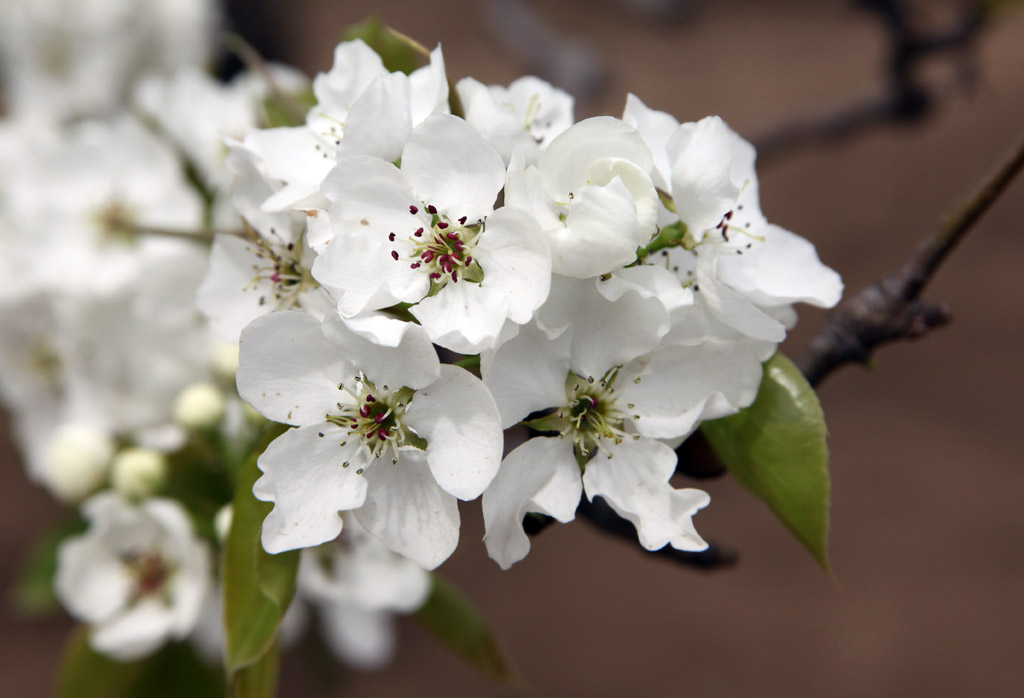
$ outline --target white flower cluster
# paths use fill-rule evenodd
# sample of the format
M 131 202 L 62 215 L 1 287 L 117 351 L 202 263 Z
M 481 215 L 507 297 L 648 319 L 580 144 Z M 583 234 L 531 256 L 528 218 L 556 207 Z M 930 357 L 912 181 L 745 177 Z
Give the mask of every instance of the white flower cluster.
M 244 74 L 227 85 L 213 79 L 198 66 L 208 55 L 213 3 L 202 0 L 111 0 L 26 2 L 16 0 L 0 9 L 0 52 L 4 52 L 7 116 L 0 124 L 0 400 L 8 413 L 30 477 L 64 503 L 77 507 L 88 529 L 67 539 L 60 548 L 54 590 L 67 611 L 89 626 L 92 648 L 122 661 L 144 657 L 169 642 L 205 634 L 203 609 L 217 605 L 218 589 L 211 512 L 230 498 L 231 461 L 247 458 L 263 421 L 239 400 L 233 384 L 237 360 L 237 330 L 227 343 L 217 338 L 195 303 L 210 257 L 208 230 L 243 230 L 242 215 L 251 227 L 263 224 L 256 203 L 267 197 L 263 175 L 226 145 L 266 122 L 265 103 L 273 89 L 299 94 L 309 83 L 293 70 L 271 66 L 267 75 Z M 347 526 L 345 548 L 310 552 L 325 560 L 337 557 L 338 578 L 322 564 L 303 564 L 299 596 L 320 608 L 329 645 L 348 661 L 370 667 L 386 659 L 393 643 L 391 615 L 416 610 L 426 598 L 430 580 L 425 570 L 386 549 L 354 524 Z M 284 219 L 282 234 L 299 214 L 267 214 L 266 220 Z M 222 622 L 217 612 L 212 617 L 222 645 Z M 188 480 L 197 466 L 206 479 Z
M 795 321 L 794 302 L 835 305 L 843 286 L 806 240 L 767 222 L 760 209 L 753 148 L 715 116 L 684 125 L 630 95 L 622 118 L 596 117 L 573 123 L 571 97 L 536 78 L 524 78 L 503 89 L 465 78 L 450 96 L 440 47 L 431 52 L 429 64 L 408 75 L 389 71 L 371 48 L 356 40 L 337 47 L 334 68 L 314 80 L 316 103 L 302 126 L 254 131 L 232 146 L 229 161 L 237 176 L 233 199 L 248 224 L 245 237 L 219 236 L 199 304 L 226 341 L 241 340 L 238 391 L 257 411 L 291 427 L 262 453 L 255 495 L 276 505 L 263 526 L 263 544 L 270 553 L 324 544 L 356 521 L 385 546 L 431 569 L 456 549 L 460 522 L 457 502 L 482 496 L 487 550 L 505 568 L 528 554 L 523 515 L 533 512 L 571 521 L 581 496 L 600 497 L 634 524 L 645 548 L 703 549 L 690 518 L 710 500 L 705 492 L 670 485 L 676 461 L 672 448 L 705 420 L 732 414 L 754 401 L 765 361 Z M 523 422 L 539 433 L 503 457 L 504 431 Z M 456 364 L 454 353 L 479 357 L 480 378 Z

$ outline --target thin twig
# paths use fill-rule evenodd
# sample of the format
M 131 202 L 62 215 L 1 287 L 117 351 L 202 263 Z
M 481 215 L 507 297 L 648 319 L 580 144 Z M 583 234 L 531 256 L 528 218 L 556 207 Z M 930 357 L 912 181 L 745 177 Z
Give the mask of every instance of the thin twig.
M 876 347 L 889 342 L 917 338 L 951 321 L 951 312 L 946 305 L 929 303 L 919 299 L 920 294 L 942 263 L 1024 166 L 1024 133 L 1003 160 L 990 172 L 940 220 L 935 231 L 918 249 L 911 259 L 901 267 L 842 303 L 829 314 L 822 330 L 809 346 L 808 354 L 800 364 L 802 371 L 812 385 L 817 385 L 829 373 L 849 362 L 867 363 Z
M 300 124 L 305 123 L 306 117 L 306 112 L 294 98 L 277 84 L 270 67 L 260 53 L 243 37 L 234 33 L 226 33 L 223 38 L 224 45 L 231 51 L 236 54 L 243 63 L 263 80 L 274 100 L 287 112 L 290 119 L 295 123 Z
M 963 14 L 952 27 L 924 35 L 913 20 L 913 13 L 899 0 L 857 0 L 855 4 L 876 14 L 884 24 L 889 38 L 889 53 L 884 81 L 880 95 L 857 99 L 848 105 L 822 114 L 812 115 L 784 124 L 753 140 L 761 164 L 804 146 L 834 142 L 850 138 L 871 127 L 886 124 L 914 123 L 930 114 L 945 95 L 924 81 L 919 66 L 933 57 L 954 53 L 969 47 L 984 25 L 989 14 L 984 3 L 976 2 L 966 7 Z M 973 83 L 973 69 L 970 63 L 962 62 L 959 90 L 967 90 Z

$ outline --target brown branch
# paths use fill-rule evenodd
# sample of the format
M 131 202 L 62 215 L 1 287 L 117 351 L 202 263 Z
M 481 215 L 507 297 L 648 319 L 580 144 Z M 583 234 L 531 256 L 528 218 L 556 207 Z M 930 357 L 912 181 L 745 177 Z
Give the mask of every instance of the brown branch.
M 843 302 L 830 313 L 821 332 L 809 345 L 808 354 L 800 364 L 802 371 L 812 385 L 817 385 L 829 373 L 849 362 L 867 363 L 876 348 L 885 343 L 918 338 L 951 321 L 951 312 L 945 304 L 935 304 L 920 300 L 919 296 L 941 264 L 1024 166 L 1024 133 L 1004 159 L 990 172 L 940 220 L 934 233 L 918 249 L 912 258 L 901 267 Z
M 784 124 L 753 140 L 761 164 L 804 146 L 836 142 L 850 138 L 872 127 L 884 124 L 903 124 L 917 122 L 930 114 L 945 95 L 922 78 L 919 66 L 933 57 L 956 53 L 970 46 L 983 27 L 988 14 L 982 2 L 973 3 L 966 7 L 962 16 L 953 26 L 929 34 L 922 33 L 905 3 L 897 0 L 856 0 L 856 5 L 875 14 L 881 19 L 889 37 L 889 55 L 881 95 L 857 99 L 846 106 L 820 114 L 812 115 Z M 972 87 L 974 70 L 971 64 L 962 59 L 959 91 Z

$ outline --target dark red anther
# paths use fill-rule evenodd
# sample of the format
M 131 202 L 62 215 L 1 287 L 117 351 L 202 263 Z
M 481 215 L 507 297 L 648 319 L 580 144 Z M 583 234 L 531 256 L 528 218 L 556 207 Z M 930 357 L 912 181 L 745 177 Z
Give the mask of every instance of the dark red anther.
M 400 260 L 399 259 L 399 255 L 398 252 L 393 250 L 391 253 L 392 258 L 396 261 Z
M 445 229 L 450 225 L 446 222 L 439 222 L 437 225 L 438 228 L 443 230 L 444 229 Z
M 418 212 L 418 208 L 414 205 L 410 205 L 409 209 L 410 213 L 414 215 Z
M 458 234 L 453 232 L 446 233 L 446 237 L 451 240 L 458 240 L 460 239 Z
M 360 415 L 364 418 L 368 417 L 370 415 L 371 409 L 369 405 L 361 406 L 359 411 Z
M 377 434 L 378 438 L 382 441 L 386 441 L 390 435 L 389 429 L 383 429 L 383 428 L 379 430 L 378 429 Z
M 458 279 L 458 271 L 456 270 L 451 272 L 451 277 L 453 282 L 457 283 Z
M 395 241 L 396 237 L 395 233 L 394 232 L 390 232 L 388 238 L 389 236 L 389 241 Z
M 428 205 L 426 211 L 432 215 L 435 215 L 437 212 L 436 208 L 432 205 Z
M 467 266 L 471 264 L 473 260 L 474 259 L 470 256 L 467 256 L 465 260 L 465 263 Z
M 733 211 L 731 210 L 724 214 L 724 218 L 726 221 L 731 220 L 731 219 L 733 215 Z
M 441 278 L 442 274 L 437 272 L 434 272 L 429 275 L 429 279 L 436 280 L 440 278 Z
M 412 269 L 416 269 L 420 267 L 421 265 L 420 261 L 415 263 L 411 264 L 410 267 Z
M 465 225 L 467 218 L 468 217 L 464 216 L 458 219 L 460 224 L 463 225 Z
M 596 408 L 598 405 L 598 401 L 595 397 L 591 397 L 590 399 L 592 404 L 591 403 L 591 407 Z
M 281 278 L 280 272 L 276 272 L 270 277 L 273 282 L 276 283 L 280 282 Z
M 386 413 L 381 413 L 377 414 L 374 418 L 374 420 L 377 424 L 381 424 L 384 421 L 386 417 Z
M 378 431 L 374 430 L 365 435 L 368 440 L 371 440 L 377 435 Z
M 365 399 L 367 403 L 371 403 L 376 402 L 376 398 L 372 394 L 368 394 Z
M 428 250 L 421 255 L 421 259 L 423 259 L 425 263 L 430 263 L 434 258 L 435 254 L 432 250 Z
M 416 237 L 420 237 L 423 235 L 424 229 L 425 228 L 421 227 L 416 230 L 414 234 Z

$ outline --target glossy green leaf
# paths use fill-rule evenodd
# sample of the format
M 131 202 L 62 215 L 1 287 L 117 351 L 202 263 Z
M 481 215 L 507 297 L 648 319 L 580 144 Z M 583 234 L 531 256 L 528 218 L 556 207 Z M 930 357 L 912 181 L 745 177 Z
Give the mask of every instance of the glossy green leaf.
M 828 570 L 827 543 L 829 521 L 830 487 L 824 417 L 815 392 L 792 362 L 781 354 L 776 354 L 764 366 L 764 376 L 755 403 L 734 416 L 703 423 L 701 429 L 723 463 L 737 480 L 764 501 L 824 568 Z
M 361 39 L 380 56 L 385 67 L 390 71 L 398 71 L 408 74 L 418 68 L 422 59 L 429 55 L 429 51 L 412 39 L 395 31 L 383 23 L 376 17 L 370 17 L 362 22 L 347 29 L 342 36 L 344 40 Z
M 272 508 L 272 504 L 259 501 L 252 495 L 252 485 L 261 476 L 255 460 L 262 449 L 251 457 L 240 474 L 233 506 L 232 524 L 224 549 L 222 575 L 227 643 L 226 665 L 230 675 L 257 662 L 273 645 L 277 629 L 294 593 L 299 557 L 298 550 L 272 555 L 263 550 L 260 538 L 263 520 Z
M 184 695 L 193 698 L 225 698 L 227 694 L 221 672 L 201 659 L 188 643 L 175 643 L 167 646 L 152 656 L 132 662 L 118 662 L 96 652 L 88 645 L 88 629 L 82 625 L 74 631 L 67 645 L 58 677 L 57 698 L 179 698 Z
M 478 610 L 473 605 L 457 588 L 435 574 L 431 593 L 425 604 L 416 614 L 417 620 L 434 634 L 453 652 L 467 661 L 490 679 L 515 687 L 522 687 L 524 681 L 505 655 L 494 633 Z

